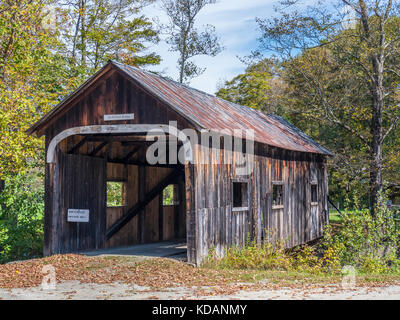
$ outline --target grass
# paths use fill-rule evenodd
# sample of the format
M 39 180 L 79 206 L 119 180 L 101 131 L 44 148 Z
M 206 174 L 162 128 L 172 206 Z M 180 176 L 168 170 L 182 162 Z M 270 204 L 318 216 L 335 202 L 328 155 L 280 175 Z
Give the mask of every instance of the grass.
M 335 210 L 331 210 L 329 213 L 329 219 L 330 223 L 336 223 L 340 224 L 342 222 L 342 218 L 340 214 Z

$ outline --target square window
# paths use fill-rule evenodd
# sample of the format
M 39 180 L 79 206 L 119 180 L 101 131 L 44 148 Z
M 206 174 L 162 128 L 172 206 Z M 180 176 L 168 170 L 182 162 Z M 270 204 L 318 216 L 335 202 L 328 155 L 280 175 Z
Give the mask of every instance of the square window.
M 178 186 L 176 185 L 170 184 L 172 185 L 168 185 L 163 191 L 163 206 L 178 205 L 177 194 L 178 194 L 177 190 Z
M 247 209 L 249 205 L 248 202 L 248 183 L 246 182 L 233 182 L 233 208 L 245 208 Z
M 283 184 L 273 184 L 273 193 L 272 206 L 275 207 L 279 207 L 283 206 Z
M 124 206 L 125 204 L 125 184 L 124 182 L 114 181 L 107 181 L 107 207 L 115 207 Z
M 311 203 L 318 203 L 318 193 L 317 184 L 311 184 Z

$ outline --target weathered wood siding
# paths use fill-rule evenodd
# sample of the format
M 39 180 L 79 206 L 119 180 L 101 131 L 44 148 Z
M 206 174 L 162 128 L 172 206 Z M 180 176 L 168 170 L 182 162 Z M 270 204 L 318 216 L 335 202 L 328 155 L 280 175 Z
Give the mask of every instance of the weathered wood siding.
M 194 207 L 188 214 L 189 219 L 188 224 L 195 222 L 195 236 L 188 235 L 188 239 L 194 236 L 195 255 L 190 256 L 194 264 L 199 264 L 212 247 L 216 249 L 217 254 L 223 255 L 226 248 L 232 246 L 244 246 L 249 241 L 282 241 L 287 248 L 308 242 L 322 236 L 323 225 L 326 221 L 327 205 L 327 178 L 326 165 L 323 157 L 312 154 L 302 154 L 265 146 L 256 145 L 256 154 L 254 158 L 254 170 L 249 176 L 238 175 L 236 169 L 240 169 L 240 153 L 213 149 L 207 154 L 204 147 L 198 146 L 196 153 L 197 161 L 206 154 L 209 159 L 209 164 L 199 164 L 188 166 L 186 171 L 193 170 L 195 187 L 187 187 L 188 192 L 193 189 Z M 250 194 L 248 210 L 236 211 L 232 209 L 232 181 L 249 181 Z M 273 181 L 282 181 L 283 185 L 284 201 L 283 208 L 273 209 L 272 204 L 272 196 Z M 311 206 L 311 180 L 318 184 L 318 205 Z M 219 153 L 221 163 L 215 164 L 215 160 Z M 251 161 L 248 155 L 247 159 Z
M 50 188 L 46 188 L 46 194 L 48 198 L 46 202 L 47 207 L 51 206 L 51 216 L 48 214 L 50 210 L 46 210 L 45 225 L 45 246 L 44 250 L 46 254 L 75 252 L 81 250 L 102 248 L 104 245 L 105 221 L 105 182 L 106 168 L 105 161 L 102 159 L 73 155 L 65 155 L 60 150 L 57 154 L 57 163 L 48 166 L 47 175 L 50 175 L 49 180 L 52 181 Z M 89 223 L 67 222 L 67 213 L 68 209 L 90 209 Z
M 177 121 L 178 128 L 192 128 L 194 127 L 174 111 L 166 106 L 156 98 L 146 93 L 147 92 L 135 84 L 133 80 L 125 78 L 116 71 L 104 75 L 96 85 L 88 89 L 86 93 L 67 108 L 65 113 L 56 118 L 46 130 L 45 135 L 50 139 L 64 130 L 75 127 L 91 125 L 122 124 L 167 124 L 171 121 Z M 104 121 L 104 114 L 126 114 L 129 113 L 134 113 L 134 120 L 114 121 Z

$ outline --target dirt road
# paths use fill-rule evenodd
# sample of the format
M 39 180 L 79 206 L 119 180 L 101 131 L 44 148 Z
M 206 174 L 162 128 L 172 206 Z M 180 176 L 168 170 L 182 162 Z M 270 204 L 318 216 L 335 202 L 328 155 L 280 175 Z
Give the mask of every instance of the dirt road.
M 289 288 L 284 288 L 277 290 L 241 290 L 233 294 L 219 295 L 198 295 L 195 293 L 198 288 L 176 287 L 168 288 L 158 291 L 152 290 L 148 287 L 118 283 L 103 284 L 81 283 L 78 281 L 66 281 L 57 284 L 55 289 L 49 290 L 43 290 L 41 286 L 28 288 L 0 289 L 0 299 L 10 299 L 14 300 L 25 299 L 57 299 L 67 300 L 71 299 L 76 300 L 85 299 L 94 300 L 117 299 L 127 300 L 148 299 L 170 299 L 174 300 L 187 299 L 246 299 L 269 300 L 292 299 L 300 300 L 309 299 L 337 299 L 342 300 L 375 299 L 400 299 L 400 286 L 392 286 L 376 288 L 370 288 L 364 287 L 351 290 L 344 290 L 338 286 L 334 286 L 326 288 L 317 288 L 310 290 L 305 290 Z M 213 288 L 202 287 L 203 292 L 207 292 L 208 288 L 211 293 Z

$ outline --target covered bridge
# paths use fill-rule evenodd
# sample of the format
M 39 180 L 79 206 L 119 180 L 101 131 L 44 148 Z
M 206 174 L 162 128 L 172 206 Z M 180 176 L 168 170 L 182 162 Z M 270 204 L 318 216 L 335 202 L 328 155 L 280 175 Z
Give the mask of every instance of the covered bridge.
M 48 255 L 161 241 L 182 238 L 186 239 L 188 262 L 198 265 L 213 246 L 221 255 L 228 246 L 245 244 L 249 238 L 260 242 L 282 239 L 289 248 L 321 237 L 323 226 L 328 221 L 327 200 L 328 189 L 326 159 L 330 152 L 283 119 L 232 103 L 137 68 L 111 61 L 29 129 L 29 134 L 45 135 L 46 147 L 44 254 Z M 154 145 L 151 137 L 157 137 L 157 143 L 165 142 L 166 149 L 159 149 L 152 153 L 161 159 L 164 151 L 167 161 L 156 162 L 148 157 Z M 174 157 L 183 149 L 181 161 L 174 161 Z M 199 133 L 198 137 L 190 136 L 185 132 Z M 234 143 L 228 143 L 231 136 Z M 199 138 L 208 135 L 207 139 Z

